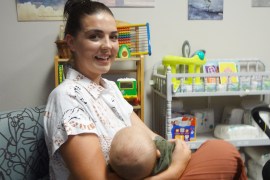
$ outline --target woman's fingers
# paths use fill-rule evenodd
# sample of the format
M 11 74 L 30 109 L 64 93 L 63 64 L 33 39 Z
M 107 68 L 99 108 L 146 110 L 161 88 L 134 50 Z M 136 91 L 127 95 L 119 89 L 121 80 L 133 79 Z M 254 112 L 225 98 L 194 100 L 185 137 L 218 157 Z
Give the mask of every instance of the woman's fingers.
M 173 140 L 173 141 L 175 144 L 175 148 L 173 154 L 173 159 L 175 159 L 177 161 L 181 161 L 183 163 L 187 163 L 189 160 L 191 156 L 191 151 L 189 147 L 185 141 L 179 140 Z
M 189 147 L 186 142 L 185 142 L 181 140 L 169 140 L 170 142 L 175 143 L 175 147 L 172 156 L 172 162 L 170 167 L 171 167 L 176 175 L 180 178 L 190 160 L 191 156 L 191 151 Z

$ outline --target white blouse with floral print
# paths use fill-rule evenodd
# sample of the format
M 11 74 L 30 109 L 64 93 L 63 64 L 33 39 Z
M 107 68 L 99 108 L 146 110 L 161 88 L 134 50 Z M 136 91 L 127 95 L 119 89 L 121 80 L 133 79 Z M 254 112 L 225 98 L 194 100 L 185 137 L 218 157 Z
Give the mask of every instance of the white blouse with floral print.
M 133 110 L 132 106 L 124 99 L 120 91 L 114 82 L 105 79 L 101 79 L 101 86 L 93 82 L 75 70 L 70 68 L 64 81 L 52 91 L 48 99 L 44 119 L 45 137 L 50 157 L 50 179 L 67 179 L 69 175 L 69 172 L 58 150 L 61 145 L 66 141 L 69 135 L 74 135 L 84 133 L 93 133 L 97 135 L 100 141 L 103 153 L 107 163 L 109 159 L 108 155 L 112 139 L 117 131 L 122 128 L 131 125 L 130 116 Z

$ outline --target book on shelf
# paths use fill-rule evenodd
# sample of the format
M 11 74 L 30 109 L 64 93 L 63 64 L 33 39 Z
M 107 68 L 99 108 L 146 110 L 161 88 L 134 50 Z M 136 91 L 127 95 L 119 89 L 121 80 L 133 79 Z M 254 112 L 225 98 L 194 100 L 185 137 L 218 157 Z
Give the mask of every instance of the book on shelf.
M 236 73 L 237 71 L 237 66 L 236 62 L 232 61 L 225 62 L 221 61 L 220 63 L 219 61 L 219 72 L 222 73 Z M 223 84 L 227 84 L 228 82 L 228 75 L 225 75 L 220 77 L 220 83 Z M 236 76 L 230 76 L 229 82 L 232 83 L 238 83 L 238 77 Z
M 72 66 L 68 63 L 66 62 L 62 62 L 58 64 L 58 83 L 59 81 L 58 85 L 59 84 L 65 80 L 66 73 L 67 69 L 71 67 Z
M 219 71 L 218 67 L 218 63 L 216 62 L 207 62 L 203 67 L 203 72 L 206 73 L 210 74 L 213 73 L 218 73 Z M 218 81 L 217 77 L 206 77 L 206 82 L 209 83 L 216 83 Z
M 62 64 L 58 64 L 58 76 L 59 84 L 63 82 L 64 78 L 64 65 Z

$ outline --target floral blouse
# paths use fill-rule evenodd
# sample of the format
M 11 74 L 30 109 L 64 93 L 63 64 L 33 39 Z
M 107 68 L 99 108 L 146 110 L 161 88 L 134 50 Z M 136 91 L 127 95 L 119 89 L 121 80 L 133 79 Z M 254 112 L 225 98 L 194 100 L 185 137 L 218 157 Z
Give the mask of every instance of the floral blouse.
M 50 179 L 67 179 L 69 175 L 69 172 L 58 150 L 61 145 L 68 139 L 68 135 L 74 135 L 84 133 L 92 133 L 97 135 L 100 141 L 105 160 L 108 162 L 109 158 L 109 153 L 111 142 L 116 132 L 122 128 L 131 125 L 130 116 L 133 110 L 132 106 L 124 99 L 120 91 L 114 82 L 104 79 L 101 80 L 102 86 L 96 84 L 75 70 L 70 68 L 68 71 L 66 79 L 52 91 L 48 99 L 44 120 L 45 136 L 50 158 Z

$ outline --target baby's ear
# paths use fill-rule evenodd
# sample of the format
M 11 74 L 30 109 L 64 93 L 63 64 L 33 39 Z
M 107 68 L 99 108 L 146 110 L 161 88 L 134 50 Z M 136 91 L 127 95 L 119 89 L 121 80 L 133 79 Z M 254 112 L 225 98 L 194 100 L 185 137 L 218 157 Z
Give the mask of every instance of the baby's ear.
M 161 154 L 159 150 L 157 148 L 156 153 L 157 157 L 160 158 Z

